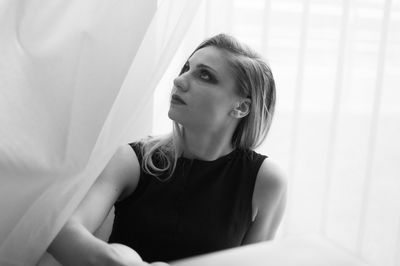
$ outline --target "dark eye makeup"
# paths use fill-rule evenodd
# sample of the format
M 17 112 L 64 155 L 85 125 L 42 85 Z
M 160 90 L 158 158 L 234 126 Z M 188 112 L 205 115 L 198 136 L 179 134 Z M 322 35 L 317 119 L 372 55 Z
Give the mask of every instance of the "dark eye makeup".
M 195 70 L 194 74 L 202 80 L 207 82 L 216 83 L 217 81 L 214 75 L 202 65 Z M 180 74 L 178 75 L 181 75 L 186 72 L 190 70 L 190 67 L 189 62 L 186 62 L 182 68 Z
M 182 68 L 180 74 L 178 75 L 180 75 L 188 71 L 189 69 L 189 64 L 187 61 Z
M 204 80 L 211 81 L 213 80 L 213 77 L 209 71 L 202 69 L 198 71 L 200 72 L 199 74 L 200 78 Z

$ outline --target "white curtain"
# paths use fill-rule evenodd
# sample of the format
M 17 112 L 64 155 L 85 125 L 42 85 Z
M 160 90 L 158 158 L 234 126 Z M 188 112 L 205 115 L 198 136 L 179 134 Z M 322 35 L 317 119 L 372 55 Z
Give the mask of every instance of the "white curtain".
M 0 265 L 33 265 L 37 263 L 49 244 L 84 196 L 114 152 L 118 145 L 144 136 L 150 132 L 146 120 L 151 116 L 149 105 L 153 91 L 188 27 L 200 1 L 166 0 L 157 8 L 157 0 L 89 0 L 85 1 L 39 0 L 1 0 L 0 5 Z
M 400 0 L 390 0 L 209 0 L 203 2 L 181 46 L 156 91 L 154 98 L 153 133 L 157 134 L 171 130 L 170 122 L 167 118 L 168 103 L 165 99 L 171 82 L 194 46 L 193 40 L 199 40 L 219 32 L 230 33 L 252 46 L 266 57 L 275 76 L 278 97 L 276 115 L 267 141 L 258 150 L 278 162 L 287 173 L 289 186 L 288 203 L 283 223 L 279 231 L 279 237 L 315 234 L 334 246 L 371 265 L 400 266 L 400 260 L 400 120 Z

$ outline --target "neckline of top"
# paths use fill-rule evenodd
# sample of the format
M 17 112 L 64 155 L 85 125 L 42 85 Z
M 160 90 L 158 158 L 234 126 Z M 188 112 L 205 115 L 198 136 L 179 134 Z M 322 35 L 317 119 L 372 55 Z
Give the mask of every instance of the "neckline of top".
M 205 160 L 194 158 L 195 159 L 190 159 L 182 156 L 178 158 L 178 160 L 185 161 L 197 162 L 206 163 L 213 163 L 225 160 L 225 159 L 227 160 L 233 158 L 233 157 L 239 150 L 239 148 L 234 148 L 232 151 L 227 154 L 217 158 L 218 159 L 210 160 Z

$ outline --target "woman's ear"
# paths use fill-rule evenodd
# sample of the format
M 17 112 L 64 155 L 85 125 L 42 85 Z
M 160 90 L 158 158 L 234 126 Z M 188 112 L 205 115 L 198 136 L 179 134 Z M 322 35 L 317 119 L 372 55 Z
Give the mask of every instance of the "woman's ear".
M 250 111 L 251 100 L 247 98 L 243 99 L 240 100 L 240 101 L 236 103 L 236 105 L 230 114 L 236 118 L 242 118 L 248 115 Z

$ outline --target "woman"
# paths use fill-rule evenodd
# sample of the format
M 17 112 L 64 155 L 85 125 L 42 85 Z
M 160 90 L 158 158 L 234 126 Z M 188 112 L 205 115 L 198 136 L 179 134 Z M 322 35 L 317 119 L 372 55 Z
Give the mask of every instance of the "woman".
M 271 160 L 253 151 L 266 137 L 273 117 L 275 102 L 275 86 L 271 70 L 258 55 L 232 37 L 220 33 L 200 44 L 186 62 L 179 76 L 174 81 L 169 116 L 174 122 L 173 134 L 159 138 L 149 138 L 136 143 L 121 146 L 110 161 L 76 211 L 51 244 L 48 251 L 57 259 L 66 265 L 149 265 L 145 262 L 170 261 L 199 254 L 266 240 L 273 238 L 282 217 L 285 201 L 286 186 L 282 174 Z M 115 203 L 115 220 L 108 244 L 91 235 L 100 225 Z

